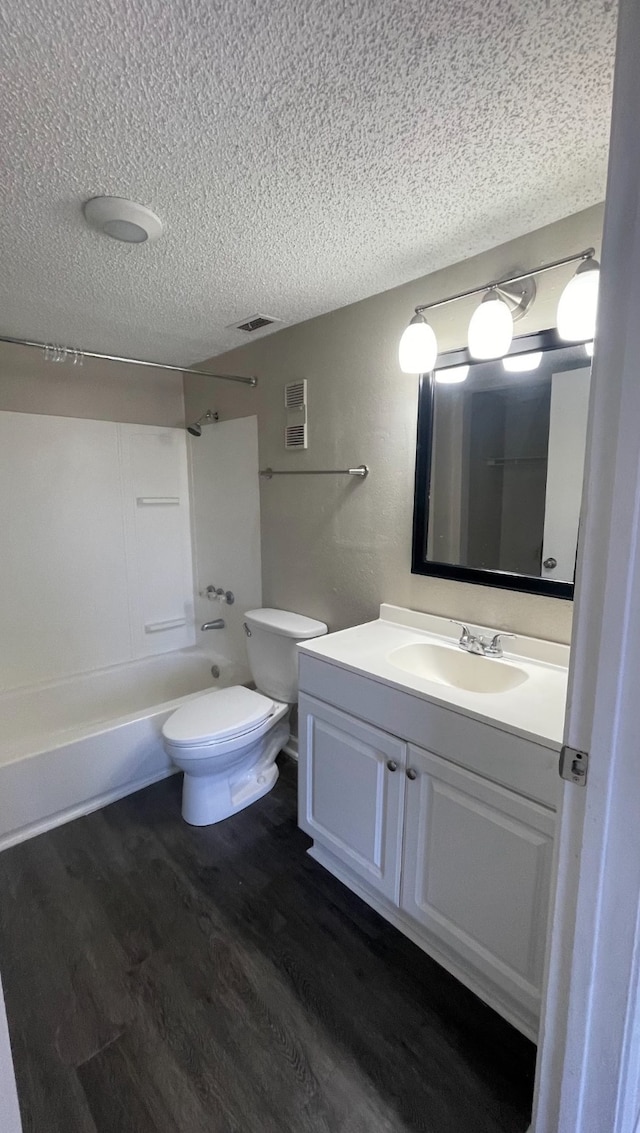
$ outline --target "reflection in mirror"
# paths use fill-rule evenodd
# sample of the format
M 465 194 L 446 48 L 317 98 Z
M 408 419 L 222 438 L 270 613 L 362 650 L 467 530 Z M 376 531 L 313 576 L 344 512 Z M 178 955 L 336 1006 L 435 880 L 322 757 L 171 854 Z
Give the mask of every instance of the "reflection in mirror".
M 563 596 L 572 596 L 584 465 L 591 361 L 583 345 L 560 345 L 554 331 L 515 340 L 512 353 L 504 359 L 470 363 L 465 379 L 457 382 L 448 356 L 441 356 L 442 378 L 422 379 L 414 526 L 414 571 Z M 467 364 L 460 351 L 454 360 L 463 362 L 458 373 L 463 374 Z

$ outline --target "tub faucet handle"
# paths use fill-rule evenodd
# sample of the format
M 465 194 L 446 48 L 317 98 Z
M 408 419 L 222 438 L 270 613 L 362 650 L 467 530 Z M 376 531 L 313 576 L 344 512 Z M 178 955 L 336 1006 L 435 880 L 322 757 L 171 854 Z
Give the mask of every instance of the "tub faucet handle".
M 206 598 L 211 601 L 216 601 L 231 605 L 235 602 L 235 597 L 232 591 L 228 590 L 225 591 L 223 587 L 217 587 L 214 585 L 207 585 L 205 589 L 199 592 L 201 596 Z

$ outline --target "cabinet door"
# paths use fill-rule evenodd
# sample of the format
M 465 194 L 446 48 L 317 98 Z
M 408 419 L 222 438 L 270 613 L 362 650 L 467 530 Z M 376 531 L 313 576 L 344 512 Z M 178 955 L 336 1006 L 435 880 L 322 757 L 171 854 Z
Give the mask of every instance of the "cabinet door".
M 409 745 L 401 908 L 424 927 L 443 952 L 470 966 L 506 1001 L 513 1000 L 523 1009 L 534 1027 L 539 1014 L 548 910 L 554 825 L 554 814 L 543 807 L 418 748 Z
M 397 904 L 399 899 L 406 747 L 402 741 L 302 693 L 299 700 L 299 825 L 317 842 L 345 863 L 371 886 Z

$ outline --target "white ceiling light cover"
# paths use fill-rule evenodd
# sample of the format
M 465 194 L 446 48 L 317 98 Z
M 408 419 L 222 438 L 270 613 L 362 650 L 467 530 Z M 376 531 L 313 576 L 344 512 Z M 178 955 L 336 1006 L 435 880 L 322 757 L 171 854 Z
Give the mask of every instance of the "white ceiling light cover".
M 422 374 L 432 370 L 437 357 L 438 349 L 435 333 L 424 317 L 417 313 L 406 328 L 400 340 L 398 357 L 401 371 L 408 374 Z
M 559 336 L 566 341 L 592 340 L 595 334 L 599 283 L 599 264 L 593 259 L 589 259 L 580 264 L 576 272 L 563 291 L 559 301 L 557 313 L 557 324 Z
M 456 384 L 464 382 L 468 375 L 470 368 L 468 364 L 462 364 L 457 366 L 445 368 L 437 371 L 435 375 L 437 384 Z
M 506 354 L 510 347 L 513 336 L 513 317 L 505 301 L 500 298 L 496 291 L 489 291 L 472 315 L 469 325 L 468 336 L 469 351 L 475 359 L 487 359 L 498 358 Z
M 83 210 L 86 221 L 93 228 L 114 239 L 129 243 L 142 243 L 155 240 L 162 234 L 163 228 L 162 221 L 152 210 L 143 205 L 125 198 L 106 196 L 92 198 L 85 202 Z
M 532 371 L 538 368 L 542 359 L 542 352 L 530 352 L 530 353 L 508 356 L 503 359 L 503 367 L 506 372 L 515 373 L 522 373 Z

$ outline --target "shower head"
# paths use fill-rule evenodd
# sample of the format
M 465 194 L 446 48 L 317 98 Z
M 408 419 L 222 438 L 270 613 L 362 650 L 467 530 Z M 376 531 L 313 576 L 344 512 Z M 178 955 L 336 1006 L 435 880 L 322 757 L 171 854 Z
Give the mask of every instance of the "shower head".
M 219 420 L 219 415 L 217 411 L 207 410 L 198 420 L 193 423 L 186 426 L 188 433 L 193 436 L 197 437 L 201 436 L 202 430 L 202 425 L 207 425 Z

